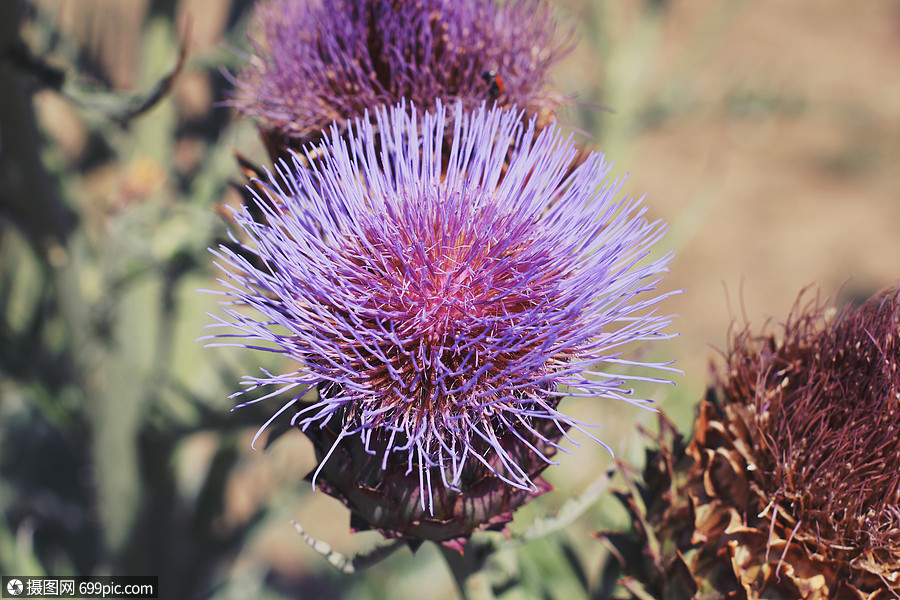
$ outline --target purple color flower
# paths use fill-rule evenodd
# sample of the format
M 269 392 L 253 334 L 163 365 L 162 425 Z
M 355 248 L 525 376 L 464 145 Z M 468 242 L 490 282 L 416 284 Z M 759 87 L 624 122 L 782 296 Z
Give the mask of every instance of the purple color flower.
M 276 0 L 261 4 L 256 13 L 260 35 L 254 42 L 255 55 L 239 77 L 232 105 L 257 119 L 269 138 L 281 137 L 296 149 L 315 139 L 335 121 L 342 127 L 368 110 L 383 104 L 394 105 L 403 98 L 420 106 L 432 106 L 437 98 L 447 102 L 462 101 L 467 111 L 475 109 L 483 102 L 496 100 L 501 106 L 517 105 L 529 115 L 541 113 L 548 119 L 563 98 L 548 87 L 547 71 L 568 49 L 568 42 L 559 41 L 550 9 L 540 0 L 510 0 L 501 4 L 494 0 Z
M 621 183 L 604 179 L 609 169 L 601 155 L 592 154 L 573 171 L 568 168 L 577 150 L 555 125 L 536 132 L 535 120 L 525 123 L 520 113 L 493 108 L 466 113 L 460 103 L 449 111 L 438 102 L 437 111 L 420 116 L 402 105 L 356 121 L 346 137 L 333 127 L 321 159 L 308 169 L 282 162 L 265 188 L 267 197 L 256 200 L 266 219 L 256 220 L 245 207 L 234 215 L 247 240 L 234 250 L 222 245 L 217 252 L 228 299 L 218 325 L 233 330 L 239 345 L 283 354 L 298 363 L 296 372 L 246 377 L 247 392 L 269 384 L 296 394 L 272 419 L 289 410 L 302 430 L 333 431 L 312 482 L 338 447 L 352 443 L 379 457 L 382 471 L 395 467 L 399 456 L 406 475 L 414 474 L 421 508 L 435 511 L 433 491 L 465 491 L 472 470 L 521 490 L 538 491 L 535 478 L 570 427 L 584 431 L 582 423 L 556 409 L 563 396 L 597 396 L 644 404 L 623 387 L 627 379 L 663 381 L 652 377 L 611 375 L 598 365 L 637 364 L 622 357 L 620 348 L 629 342 L 665 339 L 669 317 L 657 315 L 657 304 L 667 295 L 654 292 L 672 254 L 653 259 L 648 254 L 667 228 L 658 222 L 648 222 L 639 201 L 616 198 Z M 319 388 L 318 400 L 305 404 L 299 397 L 310 387 Z M 542 467 L 524 466 L 523 453 Z

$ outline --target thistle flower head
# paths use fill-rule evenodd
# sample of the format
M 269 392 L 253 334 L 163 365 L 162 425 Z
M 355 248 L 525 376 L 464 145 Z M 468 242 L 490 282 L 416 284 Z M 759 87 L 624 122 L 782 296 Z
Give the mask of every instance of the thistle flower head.
M 668 547 L 670 555 L 652 558 L 658 567 L 646 570 L 650 592 L 661 598 L 677 597 L 680 589 L 713 591 L 736 598 L 900 598 L 900 311 L 900 291 L 877 294 L 866 303 L 834 315 L 816 303 L 796 308 L 781 334 L 752 335 L 746 328 L 735 336 L 721 380 L 701 405 L 693 439 L 686 450 L 677 437 L 672 441 L 662 440 L 662 447 L 648 463 L 644 479 L 648 513 L 641 518 L 650 527 L 641 534 L 661 541 L 655 548 Z
M 900 375 L 900 298 L 896 292 L 878 295 L 857 309 L 846 310 L 830 321 L 817 306 L 804 310 L 788 321 L 780 345 L 771 336 L 760 343 L 743 333 L 729 357 L 730 376 L 725 380 L 722 391 L 723 401 L 748 407 L 754 414 L 756 434 L 754 473 L 767 504 L 793 507 L 793 520 L 803 520 L 807 527 L 795 534 L 795 539 L 810 541 L 827 548 L 882 549 L 892 547 L 900 560 Z
M 619 355 L 626 342 L 662 339 L 669 319 L 654 312 L 663 295 L 652 292 L 665 271 L 669 255 L 652 260 L 646 257 L 666 228 L 643 218 L 645 210 L 636 200 L 616 200 L 619 182 L 603 181 L 609 167 L 594 153 L 571 173 L 569 167 L 576 150 L 555 126 L 536 131 L 535 121 L 524 124 L 520 113 L 497 108 L 466 113 L 458 102 L 450 112 L 439 103 L 436 111 L 422 116 L 402 105 L 356 121 L 346 136 L 333 126 L 322 159 L 305 169 L 299 159 L 281 166 L 258 203 L 266 218 L 256 220 L 245 207 L 234 217 L 248 241 L 235 251 L 224 246 L 217 251 L 229 301 L 220 325 L 235 330 L 243 345 L 278 352 L 296 363 L 296 372 L 246 378 L 250 391 L 270 383 L 297 393 L 280 411 L 294 411 L 293 420 L 316 443 L 320 463 L 311 480 L 348 503 L 356 514 L 388 534 L 431 539 L 457 539 L 508 518 L 509 510 L 546 486 L 536 478 L 569 428 L 585 430 L 580 421 L 557 410 L 563 395 L 591 395 L 643 403 L 629 397 L 624 378 L 591 368 L 599 364 L 630 363 Z M 299 398 L 308 387 L 318 388 L 318 400 L 304 405 Z M 452 145 L 445 151 L 446 124 L 452 123 Z M 405 506 L 403 525 L 388 514 Z
M 414 0 L 270 0 L 256 9 L 260 35 L 253 43 L 255 55 L 239 77 L 232 105 L 256 119 L 271 144 L 299 148 L 319 138 L 334 120 L 343 128 L 373 106 L 394 105 L 404 98 L 421 106 L 433 105 L 437 98 L 447 102 L 461 101 L 468 111 L 477 108 L 483 101 L 494 101 L 503 106 L 517 105 L 529 115 L 540 114 L 547 121 L 563 98 L 549 87 L 547 71 L 569 48 L 558 39 L 550 9 L 540 0 Z

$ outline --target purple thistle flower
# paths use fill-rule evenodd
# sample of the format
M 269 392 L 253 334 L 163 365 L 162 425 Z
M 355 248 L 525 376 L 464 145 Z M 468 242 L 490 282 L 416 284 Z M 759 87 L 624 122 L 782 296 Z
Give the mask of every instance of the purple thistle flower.
M 274 151 L 285 145 L 298 149 L 319 137 L 335 120 L 343 128 L 370 108 L 385 104 L 392 106 L 404 99 L 420 106 L 432 106 L 437 98 L 447 102 L 462 101 L 466 110 L 472 110 L 489 100 L 504 106 L 517 105 L 529 115 L 540 114 L 547 122 L 564 98 L 548 87 L 548 69 L 568 51 L 571 43 L 559 41 L 550 8 L 540 0 L 511 0 L 501 4 L 494 0 L 273 0 L 259 6 L 256 15 L 260 37 L 253 41 L 255 55 L 238 78 L 232 104 L 242 112 L 256 118 Z
M 437 111 L 420 116 L 403 105 L 356 120 L 346 136 L 333 125 L 320 159 L 306 169 L 298 156 L 292 165 L 282 161 L 256 201 L 265 218 L 255 220 L 246 206 L 234 214 L 246 240 L 215 250 L 227 299 L 217 326 L 235 331 L 213 337 L 241 339 L 235 345 L 276 352 L 297 362 L 297 371 L 245 378 L 246 392 L 274 384 L 280 390 L 239 405 L 244 406 L 290 389 L 295 395 L 268 422 L 287 411 L 318 447 L 320 463 L 312 477 L 314 489 L 322 476 L 326 491 L 343 499 L 359 516 L 388 535 L 454 540 L 507 519 L 508 511 L 547 486 L 537 479 L 570 427 L 585 432 L 584 423 L 557 410 L 563 396 L 600 396 L 645 405 L 623 387 L 628 379 L 664 382 L 654 377 L 608 374 L 596 366 L 640 364 L 623 358 L 620 347 L 630 342 L 665 339 L 670 317 L 657 315 L 657 304 L 669 294 L 653 294 L 671 256 L 647 257 L 667 227 L 644 219 L 646 208 L 633 199 L 616 200 L 621 182 L 604 180 L 609 169 L 601 155 L 592 153 L 573 172 L 569 167 L 577 150 L 555 125 L 538 130 L 534 119 L 525 124 L 519 111 L 446 109 L 438 102 Z M 390 510 L 406 511 L 408 527 L 383 521 L 384 513 L 361 505 L 377 493 L 393 494 Z M 466 519 L 466 523 L 433 533 L 425 519 L 440 524 Z M 300 397 L 312 386 L 319 390 L 318 400 L 305 404 Z M 476 493 L 488 508 L 465 504 Z

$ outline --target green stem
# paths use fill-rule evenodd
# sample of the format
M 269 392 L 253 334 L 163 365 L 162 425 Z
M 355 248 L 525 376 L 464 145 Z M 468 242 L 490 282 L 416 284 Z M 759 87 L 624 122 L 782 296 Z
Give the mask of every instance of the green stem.
M 473 542 L 470 541 L 463 553 L 439 544 L 442 555 L 452 575 L 461 599 L 464 600 L 469 600 L 468 585 L 469 578 L 480 570 L 483 562 L 477 559 L 478 554 L 477 549 L 473 547 Z

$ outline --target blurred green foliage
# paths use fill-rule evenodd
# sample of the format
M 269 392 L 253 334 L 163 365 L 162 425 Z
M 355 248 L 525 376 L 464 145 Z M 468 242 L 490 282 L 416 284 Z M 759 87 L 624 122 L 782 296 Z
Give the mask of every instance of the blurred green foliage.
M 4 36 L 0 47 L 10 49 L 0 66 L 4 83 L 2 177 L 4 217 L 0 237 L 0 321 L 2 424 L 0 428 L 0 504 L 5 518 L 0 525 L 0 572 L 14 574 L 159 574 L 165 598 L 212 597 L 228 586 L 217 572 L 238 554 L 243 543 L 267 512 L 261 505 L 237 523 L 222 523 L 226 489 L 239 458 L 239 432 L 260 419 L 252 410 L 231 415 L 227 396 L 239 388 L 239 375 L 257 368 L 219 351 L 200 352 L 204 313 L 214 308 L 214 298 L 195 291 L 210 284 L 209 247 L 224 235 L 223 221 L 212 208 L 221 202 L 235 172 L 228 144 L 241 136 L 223 109 L 187 118 L 168 97 L 145 113 L 124 121 L 112 118 L 127 111 L 133 96 L 99 88 L 87 75 L 99 65 L 60 30 L 49 7 L 3 2 Z M 148 5 L 137 43 L 142 59 L 136 85 L 149 91 L 178 61 L 178 43 L 173 2 Z M 176 461 L 185 444 L 202 433 L 213 437 L 213 449 L 190 493 L 176 480 Z M 191 76 L 203 78 L 220 99 L 225 84 L 217 58 L 192 54 Z M 63 144 L 54 144 L 53 119 L 79 132 L 84 140 L 76 153 L 66 156 Z M 34 93 L 62 98 L 69 106 L 50 108 L 36 118 L 31 99 Z M 248 6 L 235 5 L 227 18 L 235 37 L 243 39 Z M 186 170 L 175 148 L 186 140 L 195 144 L 196 165 Z M 83 18 L 96 18 L 101 6 L 95 3 Z M 62 73 L 61 81 L 47 81 L 51 72 Z M 231 56 L 215 48 L 216 57 Z

